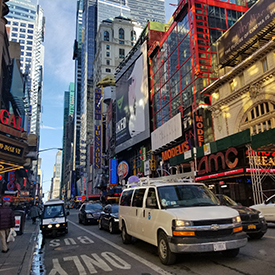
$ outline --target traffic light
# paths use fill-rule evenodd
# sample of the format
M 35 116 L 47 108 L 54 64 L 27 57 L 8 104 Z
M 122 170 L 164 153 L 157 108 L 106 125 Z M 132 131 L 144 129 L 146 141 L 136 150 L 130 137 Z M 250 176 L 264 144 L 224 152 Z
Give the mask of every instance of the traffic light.
M 154 159 L 151 159 L 150 162 L 150 170 L 152 171 L 156 171 L 156 163 Z

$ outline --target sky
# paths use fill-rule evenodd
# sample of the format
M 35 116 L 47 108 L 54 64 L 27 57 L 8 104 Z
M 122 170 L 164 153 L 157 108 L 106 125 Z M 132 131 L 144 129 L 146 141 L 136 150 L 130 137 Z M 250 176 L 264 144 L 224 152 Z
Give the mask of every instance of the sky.
M 70 82 L 74 82 L 74 71 L 75 65 L 72 58 L 73 54 L 73 47 L 75 38 L 76 22 L 76 0 L 31 0 L 32 3 L 40 5 L 44 9 L 45 23 L 45 34 L 44 45 L 45 49 L 44 68 L 43 83 L 42 106 L 40 140 L 39 151 L 47 149 L 55 148 L 38 153 L 41 159 L 42 181 L 42 188 L 45 195 L 44 201 L 48 196 L 57 152 L 58 148 L 62 148 L 63 120 L 64 92 L 69 90 Z M 178 0 L 165 0 L 166 23 L 169 20 L 176 7 L 170 4 L 177 4 Z

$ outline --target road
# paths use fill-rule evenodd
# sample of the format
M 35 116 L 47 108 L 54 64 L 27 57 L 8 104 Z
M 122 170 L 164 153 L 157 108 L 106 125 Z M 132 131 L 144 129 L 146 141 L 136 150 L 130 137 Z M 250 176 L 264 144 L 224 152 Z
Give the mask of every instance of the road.
M 267 232 L 261 240 L 249 240 L 247 245 L 241 249 L 239 255 L 235 258 L 225 258 L 219 253 L 185 254 L 178 255 L 176 264 L 171 266 L 165 266 L 161 264 L 157 255 L 157 251 L 155 247 L 139 240 L 134 240 L 132 244 L 124 245 L 121 240 L 120 234 L 111 234 L 106 231 L 99 230 L 97 225 L 79 225 L 77 216 L 78 210 L 72 209 L 69 216 L 69 233 L 55 238 L 48 237 L 43 240 L 42 252 L 44 257 L 44 273 L 39 274 L 56 275 L 116 274 L 119 275 L 128 274 L 150 275 L 159 274 L 164 275 L 168 274 L 179 275 L 189 274 L 200 275 L 211 275 L 215 274 L 232 275 L 264 275 L 275 274 L 275 264 L 274 260 L 275 250 L 275 225 L 270 224 Z

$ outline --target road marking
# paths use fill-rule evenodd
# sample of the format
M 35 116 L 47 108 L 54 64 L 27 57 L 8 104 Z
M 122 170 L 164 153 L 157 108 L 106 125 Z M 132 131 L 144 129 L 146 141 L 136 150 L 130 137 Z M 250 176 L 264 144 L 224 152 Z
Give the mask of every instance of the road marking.
M 264 238 L 268 238 L 275 239 L 275 237 L 269 236 L 264 236 Z
M 171 275 L 171 273 L 164 270 L 150 262 L 141 257 L 122 247 L 97 234 L 86 229 L 71 221 L 68 221 L 77 227 L 83 230 L 89 234 L 92 235 L 97 238 L 113 247 L 118 250 L 124 253 L 128 256 L 129 256 L 135 260 L 136 260 L 145 265 L 156 272 L 163 275 Z

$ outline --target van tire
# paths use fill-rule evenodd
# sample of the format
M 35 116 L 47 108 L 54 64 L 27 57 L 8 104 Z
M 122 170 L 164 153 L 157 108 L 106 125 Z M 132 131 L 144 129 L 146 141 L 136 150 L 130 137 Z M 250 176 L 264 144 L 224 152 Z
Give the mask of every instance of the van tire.
M 170 251 L 169 245 L 166 234 L 162 231 L 159 233 L 158 240 L 158 253 L 161 263 L 165 265 L 171 265 L 175 263 L 176 259 L 176 254 Z
M 123 223 L 121 231 L 121 235 L 123 244 L 127 244 L 131 243 L 132 239 L 132 236 L 127 233 L 126 226 L 124 222 Z
M 233 249 L 222 251 L 222 253 L 225 257 L 232 258 L 236 257 L 239 253 L 239 248 L 235 248 L 237 249 Z

